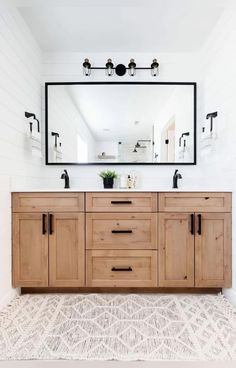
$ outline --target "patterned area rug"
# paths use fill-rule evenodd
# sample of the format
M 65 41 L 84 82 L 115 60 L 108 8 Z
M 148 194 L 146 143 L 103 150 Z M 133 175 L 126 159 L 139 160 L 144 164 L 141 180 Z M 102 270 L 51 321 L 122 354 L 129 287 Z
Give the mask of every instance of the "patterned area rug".
M 98 360 L 225 360 L 236 359 L 236 312 L 223 296 L 204 295 L 140 294 L 51 294 L 47 295 L 27 295 L 16 298 L 0 315 L 0 360 L 35 359 L 75 359 Z

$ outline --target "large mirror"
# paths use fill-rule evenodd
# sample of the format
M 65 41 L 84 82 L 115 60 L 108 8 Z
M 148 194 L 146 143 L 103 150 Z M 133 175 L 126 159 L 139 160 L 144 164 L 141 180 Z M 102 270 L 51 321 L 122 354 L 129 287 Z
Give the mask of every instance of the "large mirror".
M 91 82 L 93 83 L 46 83 L 46 164 L 196 164 L 196 83 L 143 83 L 139 82 L 113 83 Z

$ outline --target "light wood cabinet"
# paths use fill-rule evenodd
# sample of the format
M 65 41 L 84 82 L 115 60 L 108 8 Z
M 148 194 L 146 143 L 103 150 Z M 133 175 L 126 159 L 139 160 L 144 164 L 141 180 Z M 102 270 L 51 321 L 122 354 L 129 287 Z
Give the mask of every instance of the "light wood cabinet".
M 87 251 L 87 286 L 104 287 L 157 287 L 157 251 L 132 250 L 134 251 L 120 250 L 105 251 L 97 250 Z
M 217 192 L 184 192 L 169 192 L 165 193 L 159 193 L 159 211 L 162 212 L 218 212 L 231 212 L 231 193 Z
M 23 287 L 41 287 L 48 286 L 48 237 L 46 228 L 47 216 L 46 214 L 36 213 L 18 213 L 13 215 L 13 286 L 16 287 L 22 286 Z
M 36 193 L 13 193 L 12 198 L 12 204 L 13 212 L 49 212 L 84 212 L 84 193 L 71 192 L 69 193 L 55 193 L 47 192 L 41 193 Z
M 107 287 L 123 287 L 200 288 L 218 288 L 231 287 L 231 193 L 189 192 L 172 192 L 162 193 L 140 192 L 110 192 L 96 193 L 63 192 L 59 193 L 14 193 L 12 197 L 13 225 L 13 286 L 31 288 Z
M 194 287 L 194 231 L 193 227 L 194 225 L 193 220 L 194 222 L 193 214 L 185 213 L 161 213 L 159 216 L 159 262 L 160 260 L 159 269 L 159 286 L 165 287 Z
M 143 192 L 140 193 L 136 192 L 126 192 L 118 193 L 114 192 L 110 193 L 86 193 L 86 211 L 89 212 L 142 212 L 157 212 L 157 193 L 153 193 Z
M 157 234 L 158 230 L 157 213 L 114 213 L 88 213 L 86 216 L 86 249 L 126 249 L 128 250 L 133 249 L 157 249 Z
M 68 209 L 68 204 L 72 200 L 72 212 L 40 212 L 43 203 L 38 203 L 38 194 L 30 195 L 30 204 L 34 203 L 34 213 L 13 213 L 13 285 L 16 287 L 47 287 L 84 286 L 85 280 L 85 246 L 84 237 L 85 229 L 84 212 L 73 212 L 77 202 L 73 201 L 84 197 L 68 195 L 68 203 L 66 199 L 66 194 L 54 197 L 50 194 L 44 196 L 53 200 L 47 203 L 44 198 L 43 207 L 50 209 L 63 206 Z M 13 195 L 13 202 L 16 203 L 22 195 Z M 63 199 L 56 205 L 56 198 Z M 21 209 L 21 207 L 14 207 L 14 209 Z M 24 193 L 23 198 L 28 198 Z M 26 207 L 29 205 L 24 201 Z
M 69 286 L 73 287 L 78 286 L 84 286 L 84 264 L 85 260 L 84 255 L 84 250 L 85 246 L 84 241 L 84 230 L 85 226 L 83 213 L 53 213 L 55 214 L 48 214 L 51 222 L 51 230 L 49 236 L 49 286 Z
M 198 213 L 196 216 L 195 252 L 195 283 L 197 287 L 231 287 L 231 215 L 228 213 Z

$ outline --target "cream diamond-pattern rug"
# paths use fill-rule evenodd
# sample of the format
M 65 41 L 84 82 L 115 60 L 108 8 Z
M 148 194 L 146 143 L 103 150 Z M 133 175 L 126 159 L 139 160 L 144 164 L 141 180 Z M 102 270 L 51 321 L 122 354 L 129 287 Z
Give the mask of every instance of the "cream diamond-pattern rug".
M 0 360 L 37 359 L 126 360 L 227 360 L 236 359 L 236 311 L 223 296 L 207 295 L 142 294 L 50 294 L 46 295 L 26 295 L 18 297 L 6 308 L 0 314 Z

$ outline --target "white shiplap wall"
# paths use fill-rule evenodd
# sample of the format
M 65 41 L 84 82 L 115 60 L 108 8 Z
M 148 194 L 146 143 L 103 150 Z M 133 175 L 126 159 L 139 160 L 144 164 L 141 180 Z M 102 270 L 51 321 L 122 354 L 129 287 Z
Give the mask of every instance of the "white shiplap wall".
M 203 62 L 202 69 L 204 75 L 203 82 L 204 86 L 203 91 L 204 111 L 204 115 L 210 112 L 218 111 L 218 116 L 215 123 L 218 138 L 215 142 L 215 146 L 212 152 L 202 160 L 201 165 L 205 184 L 214 182 L 230 187 L 233 192 L 233 260 L 232 264 L 233 268 L 233 285 L 232 289 L 225 290 L 225 293 L 236 306 L 236 122 L 235 124 L 236 114 L 235 102 L 236 96 L 236 71 L 235 67 L 236 53 L 236 4 L 234 1 L 230 8 L 226 10 L 220 21 L 202 51 L 202 58 Z
M 43 175 L 43 168 L 41 159 L 32 157 L 31 153 L 27 144 L 27 135 L 29 127 L 24 116 L 25 111 L 34 112 L 41 121 L 41 52 L 39 48 L 16 9 L 9 6 L 0 7 L 0 110 L 0 305 L 5 303 L 12 296 L 13 292 L 11 285 L 11 204 L 10 191 L 12 185 L 32 185 L 37 186 L 42 179 Z

